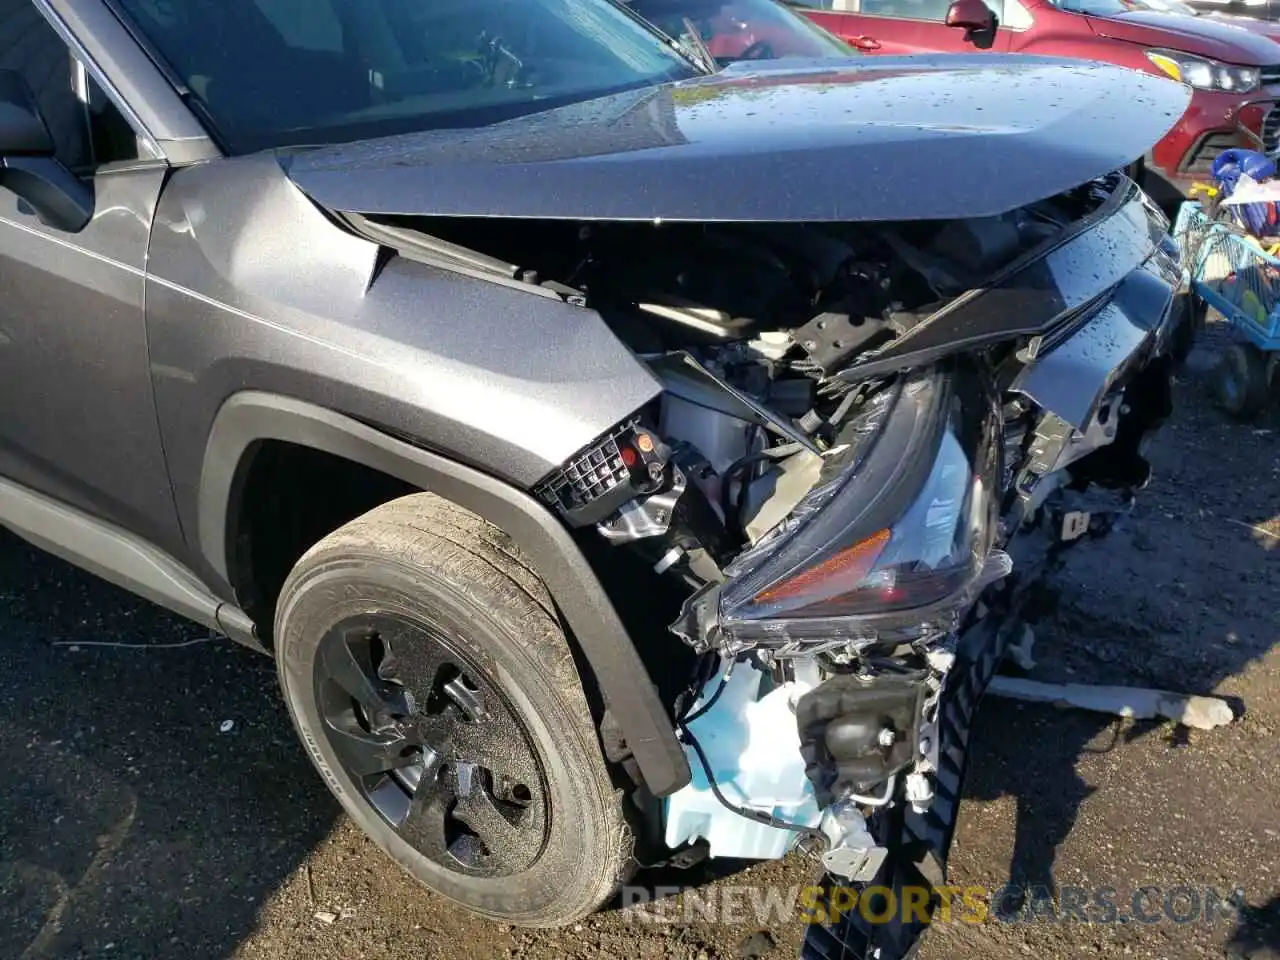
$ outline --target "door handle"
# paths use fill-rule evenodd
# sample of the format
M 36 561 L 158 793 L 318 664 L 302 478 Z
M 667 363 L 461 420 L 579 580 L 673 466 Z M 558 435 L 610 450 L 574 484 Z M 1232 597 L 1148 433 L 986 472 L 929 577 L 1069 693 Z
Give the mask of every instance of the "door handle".
M 857 49 L 865 51 L 870 51 L 880 49 L 881 45 L 875 38 L 867 36 L 859 36 L 852 41 L 852 45 Z

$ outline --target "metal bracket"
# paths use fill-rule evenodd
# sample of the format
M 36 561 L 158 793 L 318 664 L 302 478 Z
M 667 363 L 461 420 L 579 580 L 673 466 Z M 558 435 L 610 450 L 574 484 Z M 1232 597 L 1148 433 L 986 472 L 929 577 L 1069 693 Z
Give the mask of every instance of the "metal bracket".
M 877 844 L 867 828 L 865 818 L 851 801 L 843 801 L 828 808 L 821 822 L 820 830 L 828 837 L 829 847 L 821 856 L 822 864 L 828 872 L 849 882 L 869 882 L 874 879 L 887 855 L 887 848 Z
M 598 524 L 598 532 L 607 540 L 614 545 L 665 534 L 669 528 L 676 505 L 686 489 L 687 481 L 683 472 L 673 464 L 671 486 L 664 491 L 629 501 L 620 508 L 614 516 Z

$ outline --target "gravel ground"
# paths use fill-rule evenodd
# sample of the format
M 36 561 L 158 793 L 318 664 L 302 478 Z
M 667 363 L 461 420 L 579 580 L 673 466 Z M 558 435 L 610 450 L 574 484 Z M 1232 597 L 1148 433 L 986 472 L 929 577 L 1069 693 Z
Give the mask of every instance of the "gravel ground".
M 0 728 L 0 878 L 0 958 L 379 958 L 706 958 L 794 955 L 804 928 L 795 919 L 762 925 L 738 899 L 738 922 L 646 923 L 615 909 L 555 933 L 514 930 L 475 919 L 416 886 L 387 863 L 340 814 L 293 739 L 268 660 L 224 642 L 0 534 L 0 696 L 8 722 Z M 1248 426 L 1228 423 L 1208 406 L 1199 374 L 1212 359 L 1201 350 L 1179 391 L 1180 410 L 1154 452 L 1158 474 L 1134 518 L 1104 543 L 1079 550 L 1057 584 L 1057 606 L 1037 628 L 1037 677 L 1153 686 L 1231 696 L 1244 717 L 1228 728 L 1205 732 L 987 699 L 979 716 L 966 799 L 950 867 L 955 883 L 995 889 L 1005 884 L 1115 886 L 1122 915 L 1137 886 L 1243 889 L 1246 903 L 1238 918 L 1208 923 L 996 923 L 939 925 L 925 943 L 923 958 L 1280 956 L 1280 616 L 1280 418 Z M 813 865 L 797 858 L 702 879 L 704 898 L 735 885 L 788 887 L 813 881 Z M 156 645 L 151 650 L 91 645 L 103 643 Z

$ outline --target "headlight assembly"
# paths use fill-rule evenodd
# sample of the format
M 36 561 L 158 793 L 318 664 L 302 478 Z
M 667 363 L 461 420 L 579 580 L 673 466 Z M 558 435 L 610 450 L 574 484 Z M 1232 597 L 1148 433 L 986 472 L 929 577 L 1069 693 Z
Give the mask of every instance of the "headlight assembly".
M 867 635 L 888 621 L 918 625 L 943 610 L 967 603 L 968 589 L 981 578 L 995 531 L 999 475 L 999 412 L 994 408 L 992 390 L 975 371 L 930 369 L 912 375 L 883 396 L 867 415 L 874 423 L 852 423 L 852 433 L 861 439 L 841 474 L 812 491 L 779 534 L 742 555 L 727 570 L 719 604 L 720 628 L 739 640 L 784 635 L 789 638 Z
M 1248 93 L 1258 89 L 1261 81 L 1260 69 L 1256 67 L 1231 65 L 1205 58 L 1170 50 L 1149 50 L 1145 53 L 1149 61 L 1170 77 L 1196 89 Z

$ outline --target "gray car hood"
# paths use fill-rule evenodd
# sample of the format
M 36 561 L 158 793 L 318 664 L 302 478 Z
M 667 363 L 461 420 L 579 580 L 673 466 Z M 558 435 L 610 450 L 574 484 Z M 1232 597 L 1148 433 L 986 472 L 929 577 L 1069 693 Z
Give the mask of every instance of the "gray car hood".
M 952 218 L 998 214 L 1081 184 L 1137 160 L 1171 127 L 1189 103 L 1189 91 L 1179 83 L 1108 65 L 1030 56 L 951 55 L 742 64 L 711 76 L 604 97 L 481 128 L 429 132 L 283 154 L 280 161 L 295 184 L 323 207 L 364 214 L 639 220 L 762 221 L 844 221 Z

